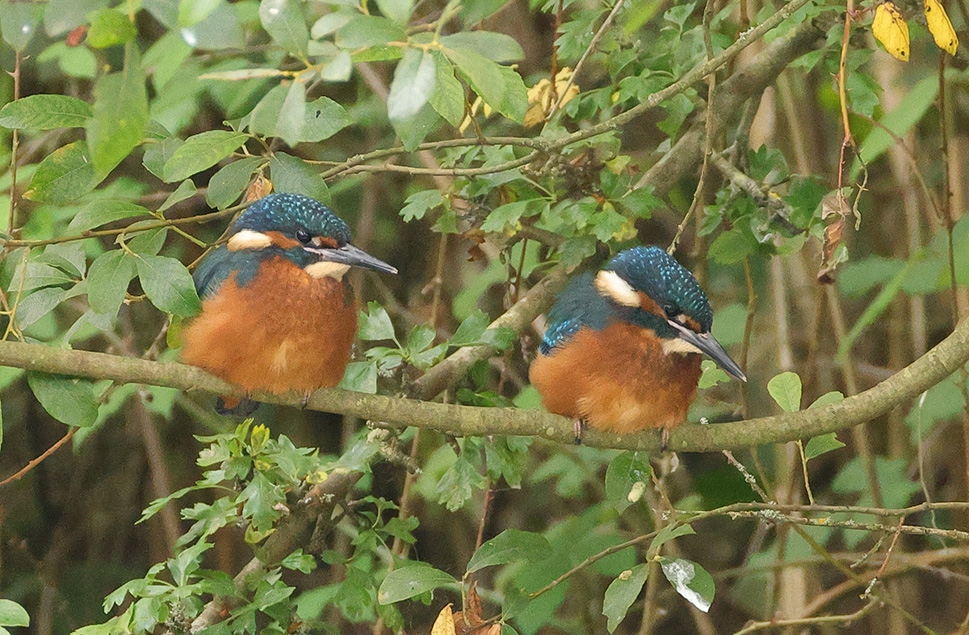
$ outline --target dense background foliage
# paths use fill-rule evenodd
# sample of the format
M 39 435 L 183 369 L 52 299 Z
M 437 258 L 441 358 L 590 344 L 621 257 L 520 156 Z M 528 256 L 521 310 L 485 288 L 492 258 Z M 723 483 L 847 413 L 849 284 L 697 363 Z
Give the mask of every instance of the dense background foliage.
M 912 43 L 907 65 L 888 55 L 870 36 L 875 4 L 557 0 L 330 0 L 61 0 L 0 3 L 2 33 L 0 223 L 4 231 L 0 278 L 3 340 L 33 345 L 18 362 L 1 341 L 0 630 L 28 625 L 34 633 L 188 632 L 459 633 L 731 633 L 797 626 L 864 633 L 969 632 L 969 426 L 964 369 L 913 399 L 883 400 L 882 415 L 852 429 L 830 408 L 807 436 L 774 428 L 788 443 L 765 445 L 738 423 L 733 454 L 625 451 L 601 436 L 580 447 L 534 437 L 566 438 L 571 423 L 533 414 L 540 404 L 526 377 L 552 296 L 571 273 L 634 243 L 667 246 L 701 279 L 715 309 L 714 334 L 748 370 L 744 387 L 708 365 L 691 421 L 726 422 L 833 404 L 884 381 L 950 334 L 969 306 L 969 223 L 959 222 L 969 203 L 966 53 L 941 53 L 926 27 L 921 3 L 901 3 L 884 27 L 897 57 L 903 19 Z M 217 416 L 189 372 L 156 365 L 157 379 L 143 385 L 112 359 L 176 361 L 180 323 L 199 309 L 189 271 L 244 203 L 271 188 L 325 200 L 351 224 L 355 244 L 400 268 L 398 277 L 352 274 L 362 313 L 359 345 L 342 387 L 393 398 L 376 403 L 372 420 L 267 404 L 244 424 Z M 404 396 L 491 409 L 489 435 L 469 435 L 470 409 L 396 411 Z M 117 357 L 64 356 L 61 366 L 36 363 L 50 349 L 107 352 Z M 946 7 L 958 32 L 969 20 L 964 1 Z M 705 429 L 687 425 L 672 444 L 684 448 Z M 361 413 L 362 402 L 329 410 Z

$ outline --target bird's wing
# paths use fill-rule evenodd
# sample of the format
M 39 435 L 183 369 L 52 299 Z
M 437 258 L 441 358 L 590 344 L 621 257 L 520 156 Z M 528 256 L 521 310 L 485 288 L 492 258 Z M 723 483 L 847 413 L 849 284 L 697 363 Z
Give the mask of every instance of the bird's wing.
M 215 293 L 229 276 L 236 268 L 233 262 L 235 253 L 231 252 L 223 245 L 209 253 L 200 263 L 193 276 L 198 296 L 203 299 Z
M 539 348 L 541 353 L 548 355 L 557 347 L 562 346 L 583 328 L 602 329 L 607 325 L 611 310 L 607 302 L 595 289 L 593 273 L 585 273 L 574 278 L 559 296 L 548 316 L 547 328 Z

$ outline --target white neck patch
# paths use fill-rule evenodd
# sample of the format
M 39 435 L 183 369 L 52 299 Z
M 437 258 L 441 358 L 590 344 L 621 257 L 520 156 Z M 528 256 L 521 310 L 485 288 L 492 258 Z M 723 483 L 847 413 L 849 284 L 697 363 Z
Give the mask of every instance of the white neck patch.
M 639 292 L 636 291 L 614 271 L 603 270 L 596 275 L 594 283 L 599 294 L 610 299 L 623 306 L 636 307 L 641 307 Z
M 329 261 L 320 261 L 304 267 L 304 270 L 312 277 L 316 279 L 320 279 L 328 277 L 332 278 L 338 281 L 342 281 L 343 277 L 350 269 L 350 265 Z
M 700 350 L 692 344 L 678 337 L 672 339 L 663 341 L 662 346 L 664 353 L 668 355 L 672 353 L 683 354 L 695 353 L 700 354 Z
M 268 235 L 252 230 L 245 229 L 238 232 L 231 237 L 227 244 L 228 250 L 233 252 L 246 249 L 254 250 L 266 248 L 272 245 L 272 239 Z

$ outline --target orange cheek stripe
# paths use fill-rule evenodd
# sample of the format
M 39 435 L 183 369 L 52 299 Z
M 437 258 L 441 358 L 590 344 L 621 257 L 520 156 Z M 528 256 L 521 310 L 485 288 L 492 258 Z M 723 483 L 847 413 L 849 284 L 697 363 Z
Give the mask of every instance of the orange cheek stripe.
M 638 293 L 640 301 L 640 307 L 646 311 L 662 317 L 665 321 L 666 317 L 665 311 L 651 298 L 640 290 Z
M 300 246 L 299 242 L 286 236 L 280 232 L 275 231 L 265 232 L 274 245 L 286 249 Z

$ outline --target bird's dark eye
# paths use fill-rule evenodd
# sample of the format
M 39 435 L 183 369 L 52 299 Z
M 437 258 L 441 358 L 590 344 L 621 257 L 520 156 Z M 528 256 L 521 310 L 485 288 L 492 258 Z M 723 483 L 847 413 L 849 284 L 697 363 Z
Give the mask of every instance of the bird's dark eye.
M 301 229 L 296 231 L 295 235 L 298 241 L 305 245 L 309 245 L 313 237 L 306 231 Z

